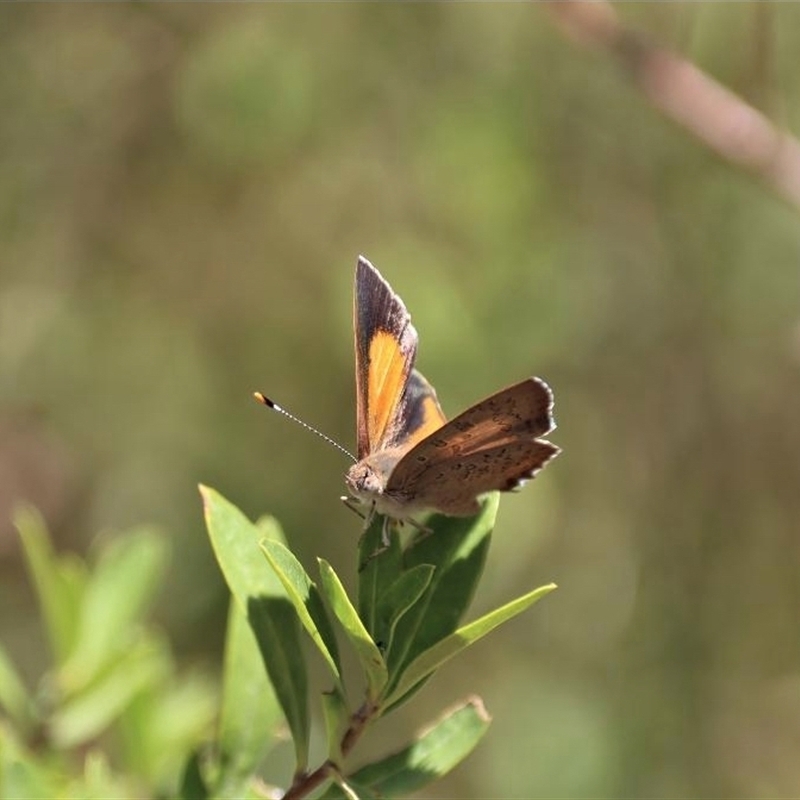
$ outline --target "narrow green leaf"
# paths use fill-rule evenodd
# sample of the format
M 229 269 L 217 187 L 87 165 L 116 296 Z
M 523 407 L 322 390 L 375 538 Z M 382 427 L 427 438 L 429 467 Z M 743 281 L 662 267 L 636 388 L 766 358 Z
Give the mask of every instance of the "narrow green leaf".
M 263 597 L 250 598 L 247 614 L 249 623 L 255 634 L 265 665 L 293 738 L 298 770 L 304 770 L 307 765 L 310 730 L 310 721 L 308 705 L 308 680 L 301 640 L 301 630 L 296 613 L 287 598 Z
M 200 492 L 203 500 L 205 519 L 214 553 L 233 596 L 243 611 L 247 611 L 248 599 L 261 595 L 285 597 L 285 593 L 277 577 L 265 561 L 259 547 L 260 539 L 271 538 L 270 531 L 279 528 L 273 518 L 262 518 L 256 526 L 243 515 L 241 511 L 213 489 L 200 485 Z
M 366 628 L 375 641 L 379 640 L 376 629 L 378 601 L 387 586 L 391 586 L 402 572 L 402 555 L 399 532 L 393 527 L 390 533 L 390 547 L 382 551 L 382 533 L 384 517 L 376 515 L 368 529 L 363 533 L 359 545 L 359 562 L 361 566 L 359 571 L 357 593 L 359 614 Z
M 447 774 L 471 752 L 488 729 L 490 719 L 480 699 L 473 697 L 449 711 L 429 728 L 418 736 L 414 742 L 404 749 L 358 770 L 347 778 L 348 785 L 361 797 L 406 798 Z M 322 796 L 322 800 L 339 800 L 345 796 L 340 787 L 333 783 Z M 367 787 L 368 794 L 359 792 L 357 787 Z
M 298 770 L 304 770 L 307 764 L 310 728 L 308 701 L 308 678 L 301 645 L 299 619 L 280 581 L 261 553 L 258 542 L 267 532 L 267 538 L 275 540 L 266 530 L 270 522 L 261 521 L 256 527 L 234 506 L 211 488 L 200 486 L 206 522 L 212 546 L 221 569 L 235 600 L 246 615 L 256 637 L 263 660 L 294 741 Z M 277 530 L 277 524 L 273 520 L 272 527 Z
M 112 770 L 105 753 L 98 750 L 91 750 L 86 756 L 84 764 L 83 784 L 73 788 L 73 796 L 79 797 L 83 800 L 130 800 L 137 788 L 133 779 L 122 776 L 116 776 Z
M 79 745 L 97 736 L 117 718 L 137 694 L 163 680 L 169 673 L 169 664 L 166 644 L 152 637 L 142 637 L 139 642 L 133 644 L 105 674 L 81 693 L 59 707 L 50 720 L 49 726 L 51 738 L 57 747 L 68 748 Z
M 386 685 L 388 677 L 387 668 L 381 653 L 364 626 L 338 577 L 328 562 L 323 559 L 319 559 L 322 586 L 333 611 L 353 645 L 367 677 L 369 700 L 375 700 Z
M 80 598 L 80 570 L 72 561 L 66 571 L 60 566 L 54 552 L 42 517 L 34 508 L 23 505 L 14 513 L 14 522 L 20 534 L 29 574 L 36 590 L 50 646 L 57 664 L 61 664 L 68 656 L 74 644 L 78 623 L 78 606 Z
M 274 741 L 275 728 L 282 717 L 274 690 L 266 675 L 257 641 L 240 607 L 232 599 L 229 610 L 223 673 L 223 685 L 218 738 L 220 772 L 216 794 L 225 795 L 225 787 L 238 784 L 254 773 L 260 761 Z
M 80 690 L 89 683 L 128 646 L 135 624 L 140 620 L 153 598 L 164 571 L 167 557 L 167 540 L 150 529 L 143 528 L 131 532 L 104 543 L 96 565 L 91 574 L 84 594 L 75 648 L 58 675 L 62 691 L 68 695 Z
M 302 624 L 330 668 L 340 692 L 344 693 L 341 677 L 338 648 L 334 632 L 318 590 L 300 563 L 287 547 L 278 542 L 262 541 L 261 547 L 270 565 L 280 580 L 299 617 Z
M 386 701 L 386 705 L 390 706 L 398 701 L 408 692 L 445 662 L 478 640 L 503 623 L 516 616 L 555 589 L 556 585 L 551 583 L 538 588 L 460 628 L 417 657 L 402 674 L 399 682 Z
M 341 749 L 341 743 L 349 723 L 350 715 L 341 692 L 334 691 L 322 693 L 322 703 L 328 749 L 328 758 L 332 763 L 341 767 L 344 759 Z
M 255 521 L 255 525 L 260 534 L 259 541 L 265 539 L 287 545 L 285 536 L 276 518 L 270 515 L 266 514 L 260 517 Z
M 179 796 L 180 800 L 206 800 L 211 796 L 203 778 L 200 754 L 196 751 L 191 753 L 185 765 L 181 779 L 181 784 L 179 790 Z
M 171 672 L 169 677 L 152 684 L 136 694 L 114 725 L 115 752 L 130 774 L 134 774 L 152 786 L 157 787 L 158 794 L 171 797 L 176 791 L 176 778 L 181 772 L 189 753 L 202 741 L 206 741 L 219 712 L 219 700 L 211 679 L 199 670 L 192 670 L 176 676 Z
M 0 798 L 53 798 L 62 796 L 63 780 L 56 770 L 45 768 L 45 758 L 36 758 L 21 745 L 10 728 L 0 719 Z
M 383 643 L 383 653 L 389 653 L 392 646 L 395 628 L 400 619 L 419 599 L 430 583 L 435 569 L 432 565 L 421 564 L 401 574 L 381 597 L 378 604 L 375 634 L 376 642 Z
M 483 570 L 499 503 L 499 493 L 494 493 L 486 499 L 480 512 L 474 518 L 458 518 L 436 515 L 425 521 L 432 533 L 416 539 L 406 548 L 405 561 L 407 570 L 421 564 L 431 564 L 436 568 L 432 578 L 421 598 L 398 622 L 395 629 L 391 652 L 388 657 L 389 668 L 393 683 L 412 660 L 456 629 L 471 601 Z
M 21 731 L 26 732 L 33 725 L 35 717 L 34 706 L 22 680 L 1 643 L 0 645 L 0 709 L 3 709 Z

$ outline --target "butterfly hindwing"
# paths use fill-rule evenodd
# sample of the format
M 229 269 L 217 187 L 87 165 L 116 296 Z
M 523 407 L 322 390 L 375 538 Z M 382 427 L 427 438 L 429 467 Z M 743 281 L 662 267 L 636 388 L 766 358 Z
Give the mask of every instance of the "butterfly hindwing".
M 402 402 L 397 428 L 392 442 L 387 442 L 389 446 L 396 445 L 408 450 L 445 424 L 446 420 L 438 401 L 435 391 L 431 385 L 415 368 L 411 373 Z
M 556 428 L 553 417 L 553 395 L 548 385 L 540 379 L 532 377 L 504 389 L 477 403 L 445 424 L 428 445 L 441 449 L 454 447 L 461 451 L 466 451 L 480 447 L 481 443 L 494 440 L 509 434 L 537 437 L 546 435 Z
M 468 515 L 477 511 L 476 496 L 494 490 L 508 491 L 534 475 L 548 461 L 560 452 L 559 448 L 539 438 L 553 430 L 555 426 L 552 415 L 552 392 L 544 382 L 536 378 L 530 378 L 503 390 L 473 406 L 420 441 L 399 460 L 388 479 L 385 491 L 388 495 L 400 497 L 415 496 L 415 501 L 451 515 Z
M 485 447 L 467 454 L 442 457 L 416 479 L 415 502 L 444 514 L 454 516 L 470 516 L 478 512 L 480 505 L 477 498 L 482 494 L 492 491 L 512 491 L 537 474 L 548 461 L 560 452 L 559 448 L 545 440 L 517 438 Z M 403 489 L 401 484 L 397 489 L 401 494 Z
M 356 370 L 357 424 L 357 454 L 359 459 L 386 446 L 397 438 L 403 399 L 406 395 L 416 354 L 418 337 L 404 304 L 369 261 L 359 256 L 355 279 L 354 314 Z

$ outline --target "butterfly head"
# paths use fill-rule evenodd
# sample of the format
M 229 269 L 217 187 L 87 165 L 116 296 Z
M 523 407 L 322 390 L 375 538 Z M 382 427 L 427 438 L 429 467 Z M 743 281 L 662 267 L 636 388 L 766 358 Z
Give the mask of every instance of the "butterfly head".
M 389 474 L 392 468 L 397 461 L 397 457 L 386 451 L 379 451 L 369 455 L 351 467 L 345 475 L 346 485 L 352 496 L 361 502 L 371 503 L 377 500 L 384 492 Z
M 370 454 L 350 468 L 344 477 L 350 496 L 360 504 L 371 506 L 377 513 L 397 519 L 403 519 L 413 513 L 413 498 L 397 493 L 386 491 L 390 476 L 401 455 L 396 449 L 388 449 Z
M 351 495 L 360 502 L 370 502 L 377 495 L 383 494 L 384 482 L 366 461 L 361 461 L 351 467 L 345 475 L 345 482 Z

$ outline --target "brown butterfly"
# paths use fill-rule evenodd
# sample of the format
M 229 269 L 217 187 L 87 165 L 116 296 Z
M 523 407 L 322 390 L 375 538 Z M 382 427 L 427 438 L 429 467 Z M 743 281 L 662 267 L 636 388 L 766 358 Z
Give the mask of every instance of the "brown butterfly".
M 352 499 L 367 508 L 367 523 L 376 513 L 391 519 L 414 522 L 413 516 L 426 510 L 463 518 L 479 512 L 479 495 L 495 490 L 510 491 L 533 478 L 561 449 L 541 438 L 555 429 L 552 392 L 545 382 L 533 376 L 487 397 L 448 422 L 428 381 L 414 367 L 419 338 L 403 302 L 370 262 L 360 256 L 356 267 L 354 306 L 357 406 L 357 460 L 344 477 Z M 384 544 L 389 544 L 386 524 L 383 531 Z

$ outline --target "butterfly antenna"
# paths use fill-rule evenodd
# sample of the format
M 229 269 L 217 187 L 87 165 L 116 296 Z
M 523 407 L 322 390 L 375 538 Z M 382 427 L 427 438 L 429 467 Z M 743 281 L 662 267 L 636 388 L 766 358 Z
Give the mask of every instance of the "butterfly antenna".
M 271 409 L 285 416 L 294 422 L 313 433 L 343 453 L 355 463 L 358 461 L 352 454 L 337 442 L 302 420 L 296 417 L 277 404 L 260 392 L 254 392 L 254 397 L 261 403 Z

